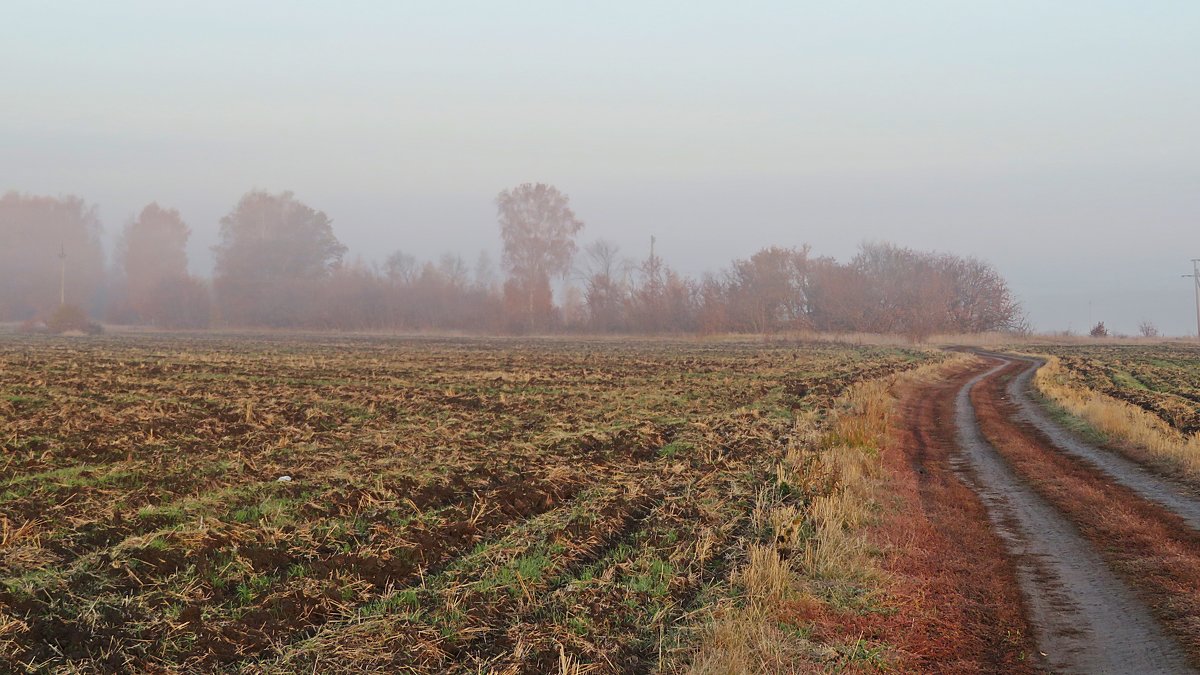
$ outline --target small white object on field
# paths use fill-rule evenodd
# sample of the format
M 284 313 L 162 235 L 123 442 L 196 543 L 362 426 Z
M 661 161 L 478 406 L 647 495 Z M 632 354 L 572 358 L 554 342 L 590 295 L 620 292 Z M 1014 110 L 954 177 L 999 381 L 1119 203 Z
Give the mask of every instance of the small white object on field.
M 292 477 L 288 475 L 283 475 L 277 479 L 277 482 L 288 482 L 292 481 Z

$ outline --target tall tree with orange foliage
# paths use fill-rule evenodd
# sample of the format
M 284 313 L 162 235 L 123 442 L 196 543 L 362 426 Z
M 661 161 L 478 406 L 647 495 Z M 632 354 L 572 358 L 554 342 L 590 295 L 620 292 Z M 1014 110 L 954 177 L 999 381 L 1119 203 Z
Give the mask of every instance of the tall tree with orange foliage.
M 207 290 L 203 283 L 188 275 L 186 247 L 191 232 L 178 210 L 151 203 L 145 207 L 137 217 L 125 226 L 118 245 L 118 265 L 124 277 L 125 303 L 134 319 L 156 325 L 197 327 L 207 324 Z
M 509 276 L 504 288 L 505 304 L 515 328 L 530 330 L 548 327 L 554 311 L 550 281 L 552 277 L 564 275 L 569 271 L 576 250 L 575 237 L 583 226 L 570 207 L 568 196 L 551 185 L 526 183 L 512 189 L 501 191 L 496 200 L 503 247 L 503 265 Z

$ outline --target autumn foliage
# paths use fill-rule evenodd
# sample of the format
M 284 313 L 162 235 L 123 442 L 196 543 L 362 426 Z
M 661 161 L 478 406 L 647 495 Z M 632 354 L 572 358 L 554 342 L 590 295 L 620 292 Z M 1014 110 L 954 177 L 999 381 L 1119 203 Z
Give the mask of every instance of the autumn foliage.
M 77 197 L 50 198 L 8 193 L 0 203 L 0 321 L 24 321 L 49 315 L 59 304 L 61 252 L 67 254 L 66 299 L 114 322 L 176 328 L 219 326 L 350 330 L 648 334 L 701 333 L 855 332 L 901 334 L 918 341 L 937 333 L 969 333 L 1017 328 L 1021 314 L 1004 279 L 987 262 L 948 254 L 918 251 L 885 243 L 866 243 L 847 263 L 814 254 L 808 246 L 768 246 L 718 272 L 692 278 L 675 271 L 653 245 L 645 258 L 630 259 L 608 241 L 578 242 L 585 225 L 571 207 L 569 197 L 551 185 L 524 184 L 498 194 L 496 204 L 502 255 L 499 275 L 485 253 L 472 268 L 456 253 L 426 262 L 398 250 L 376 264 L 350 257 L 335 233 L 331 217 L 287 192 L 248 191 L 221 220 L 212 283 L 189 274 L 186 247 L 192 230 L 177 210 L 152 202 L 124 226 L 111 271 L 105 275 L 96 210 Z
M 171 328 L 203 328 L 209 324 L 211 305 L 207 283 L 188 274 L 186 246 L 191 230 L 177 210 L 152 203 L 144 208 L 138 217 L 126 224 L 118 245 L 116 279 L 113 283 L 115 297 L 110 300 L 110 316 L 127 323 L 139 323 Z
M 96 208 L 77 197 L 47 197 L 10 192 L 0 197 L 0 321 L 25 321 L 40 317 L 46 318 L 60 305 L 61 285 L 65 280 L 65 293 L 69 302 L 94 310 L 102 304 L 104 285 L 104 258 L 100 238 L 100 226 Z M 66 256 L 66 274 L 62 275 L 60 254 Z

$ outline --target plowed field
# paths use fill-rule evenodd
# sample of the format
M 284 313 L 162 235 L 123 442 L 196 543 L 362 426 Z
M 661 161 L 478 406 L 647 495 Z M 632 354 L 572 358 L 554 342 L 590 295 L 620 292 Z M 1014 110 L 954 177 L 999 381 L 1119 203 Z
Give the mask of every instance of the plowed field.
M 436 672 L 485 668 L 544 672 L 567 658 L 612 671 L 642 670 L 684 658 L 699 610 L 721 592 L 742 554 L 755 493 L 766 483 L 799 413 L 821 415 L 848 386 L 939 358 L 926 352 L 806 344 L 256 337 L 129 337 L 42 339 L 0 337 L 0 669 L 312 671 L 378 669 Z
M 1200 432 L 1200 349 L 1193 345 L 1165 345 L 1060 346 L 1029 348 L 1034 352 L 1057 356 L 1064 367 L 1078 378 L 1078 383 L 1108 395 L 1138 406 L 1156 415 L 1186 435 Z

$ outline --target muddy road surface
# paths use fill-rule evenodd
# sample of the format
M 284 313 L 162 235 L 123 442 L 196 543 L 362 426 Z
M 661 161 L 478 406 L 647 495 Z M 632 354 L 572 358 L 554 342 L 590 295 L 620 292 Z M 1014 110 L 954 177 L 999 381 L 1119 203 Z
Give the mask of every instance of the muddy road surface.
M 1036 402 L 1032 387 L 1032 380 L 1037 370 L 1045 362 L 1037 359 L 987 354 L 988 358 L 997 358 L 1009 361 L 1008 369 L 1019 368 L 1006 384 L 1006 393 L 1017 410 L 1016 421 L 1032 427 L 1042 434 L 1056 450 L 1081 459 L 1103 472 L 1113 481 L 1130 489 L 1143 498 L 1156 503 L 1182 518 L 1192 530 L 1200 531 L 1200 494 L 1193 488 L 1157 474 L 1150 469 L 1116 452 L 1089 444 L 1054 422 L 1044 408 Z
M 1035 399 L 1029 385 L 1040 361 L 980 352 L 978 365 L 951 381 L 928 387 L 925 393 L 940 414 L 908 419 L 925 440 L 938 439 L 953 446 L 946 467 L 920 466 L 921 473 L 949 470 L 972 490 L 993 533 L 999 537 L 1009 558 L 1012 582 L 1020 587 L 1020 608 L 1037 649 L 1038 668 L 1056 672 L 1089 673 L 1195 673 L 1200 654 L 1200 500 L 1191 491 L 1110 450 L 1090 445 L 1056 424 Z

